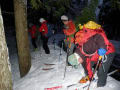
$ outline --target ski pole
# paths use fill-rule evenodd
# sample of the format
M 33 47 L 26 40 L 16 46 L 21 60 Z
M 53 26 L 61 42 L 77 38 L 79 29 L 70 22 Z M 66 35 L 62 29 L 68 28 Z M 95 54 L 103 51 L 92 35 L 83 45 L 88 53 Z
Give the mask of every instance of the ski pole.
M 55 40 L 55 32 L 53 30 L 53 38 L 54 50 L 56 49 L 55 46 L 56 43 L 55 42 L 56 38 Z
M 61 42 L 60 53 L 59 57 L 59 61 L 60 61 L 60 57 L 62 54 L 63 42 Z
M 55 45 L 56 47 L 55 39 L 55 35 L 54 37 L 54 41 L 53 39 L 54 46 L 54 50 L 56 50 L 56 49 Z
M 68 54 L 69 48 L 67 46 L 67 54 L 65 66 L 64 76 L 63 80 L 65 78 L 67 65 L 68 58 Z
M 62 51 L 63 45 L 63 40 L 61 43 L 60 54 L 61 55 L 62 55 Z
M 42 48 L 43 42 L 41 38 L 42 38 L 41 33 L 39 33 L 39 35 L 38 39 L 40 52 L 40 56 L 42 56 Z
M 92 80 L 91 78 L 90 82 L 88 86 L 88 89 L 86 90 L 89 90 L 91 83 L 94 78 L 95 72 L 96 74 L 97 69 L 99 66 L 102 60 L 101 61 L 102 57 L 103 56 L 99 56 L 99 58 L 97 64 L 93 73 Z
M 120 69 L 117 69 L 107 74 L 109 76 L 119 71 L 120 71 Z
M 63 80 L 65 77 L 66 71 L 66 67 L 68 66 L 65 66 L 64 76 Z

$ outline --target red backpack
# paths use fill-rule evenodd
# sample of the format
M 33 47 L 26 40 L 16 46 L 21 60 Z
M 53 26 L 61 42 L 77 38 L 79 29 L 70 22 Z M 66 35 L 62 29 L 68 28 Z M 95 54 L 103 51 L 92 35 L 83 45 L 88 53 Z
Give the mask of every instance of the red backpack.
M 98 34 L 100 34 L 104 39 L 105 44 L 107 47 L 107 53 L 105 54 L 107 54 L 111 53 L 115 51 L 114 46 L 113 47 L 112 43 L 108 42 L 110 41 L 108 40 L 106 35 L 103 29 L 102 28 L 98 29 L 91 29 L 85 28 L 83 25 L 83 30 L 76 33 L 75 38 L 76 36 L 75 41 L 77 41 L 78 41 L 79 46 L 81 46 L 86 42 L 90 39 L 88 38 L 90 38 L 95 35 Z M 76 42 L 76 43 L 77 43 L 77 42 Z

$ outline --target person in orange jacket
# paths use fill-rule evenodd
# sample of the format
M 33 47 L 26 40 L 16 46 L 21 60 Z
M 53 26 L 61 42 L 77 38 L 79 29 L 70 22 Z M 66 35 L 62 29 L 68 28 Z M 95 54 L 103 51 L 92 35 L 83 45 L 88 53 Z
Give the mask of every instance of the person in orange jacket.
M 35 36 L 37 28 L 35 25 L 31 24 L 29 26 L 28 32 L 29 30 L 32 40 L 32 44 L 35 50 L 37 49 L 36 40 L 36 34 Z
M 68 51 L 67 55 L 68 53 L 68 56 L 72 54 L 74 50 L 74 35 L 76 31 L 76 29 L 74 23 L 73 24 L 72 20 L 68 20 L 68 17 L 64 15 L 63 16 L 62 14 L 61 19 L 64 25 L 64 27 L 63 31 L 66 37 L 64 41 L 65 43 L 66 48 L 67 47 Z
M 46 54 L 50 54 L 50 52 L 47 42 L 48 44 L 48 35 L 47 37 L 48 31 L 47 22 L 44 18 L 40 18 L 39 23 L 40 21 L 41 25 L 39 29 L 39 31 L 41 34 L 41 38 L 43 42 L 43 49 L 44 49 Z

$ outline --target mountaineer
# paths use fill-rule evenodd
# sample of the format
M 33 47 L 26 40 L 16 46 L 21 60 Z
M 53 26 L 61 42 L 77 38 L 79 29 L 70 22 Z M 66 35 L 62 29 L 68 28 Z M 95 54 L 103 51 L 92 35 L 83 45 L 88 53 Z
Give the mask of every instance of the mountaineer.
M 65 37 L 66 37 L 64 41 L 65 45 L 66 49 L 67 47 L 67 52 L 68 56 L 72 54 L 73 54 L 75 44 L 74 46 L 74 37 L 76 30 L 75 26 L 72 20 L 69 20 L 67 16 L 65 15 L 63 15 L 62 14 L 61 19 L 64 25 L 63 31 L 65 35 Z
M 83 25 L 82 30 L 80 30 L 80 31 L 76 33 L 75 38 L 75 44 L 77 45 L 77 49 L 76 47 L 74 54 L 72 54 L 72 55 L 68 57 L 68 62 L 72 65 L 77 65 L 81 63 L 83 65 L 86 75 L 86 76 L 81 79 L 80 82 L 81 83 L 86 83 L 87 81 L 91 81 L 91 79 L 92 79 L 94 75 L 93 74 L 93 70 L 92 70 L 94 65 L 96 65 L 99 59 L 99 57 L 102 57 L 102 60 L 99 66 L 97 76 L 98 74 L 98 78 L 97 87 L 102 87 L 106 85 L 107 75 L 109 69 L 114 57 L 115 50 L 113 45 L 109 41 L 106 36 L 105 32 L 104 31 L 101 27 L 102 26 L 92 21 L 89 21 L 89 22 Z

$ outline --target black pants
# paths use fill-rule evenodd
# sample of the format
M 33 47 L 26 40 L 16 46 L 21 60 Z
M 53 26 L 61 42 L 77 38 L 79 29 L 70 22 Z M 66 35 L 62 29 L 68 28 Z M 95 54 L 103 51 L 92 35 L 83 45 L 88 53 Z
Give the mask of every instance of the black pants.
M 49 54 L 50 52 L 49 48 L 47 42 L 48 44 L 48 37 L 43 36 L 41 37 L 42 39 L 43 45 L 43 49 L 44 49 L 46 54 Z
M 71 66 L 68 62 L 68 58 L 72 53 L 73 55 L 75 45 L 73 45 L 75 44 L 67 41 L 65 42 L 64 43 L 64 47 L 63 45 L 65 52 L 66 50 L 67 54 L 66 65 Z M 70 43 L 71 45 L 70 46 L 72 47 L 69 47 L 69 45 Z
M 104 65 L 102 66 L 101 64 L 100 67 L 98 69 L 98 74 L 97 72 L 98 78 L 97 86 L 100 87 L 105 86 L 106 85 L 107 75 L 107 74 L 112 63 L 114 57 L 114 53 L 110 53 L 112 54 L 108 54 L 105 62 L 101 63 Z M 83 62 L 82 65 L 85 71 L 86 75 L 88 75 L 88 72 L 86 68 L 86 62 Z M 91 68 L 95 68 L 96 67 L 95 62 L 91 62 Z M 105 70 L 105 71 L 104 72 L 104 70 Z M 93 70 L 93 72 L 94 72 L 94 71 Z
M 71 43 L 71 47 L 69 49 L 69 43 L 71 42 L 66 41 L 65 43 L 64 41 L 64 46 L 63 47 L 66 52 L 67 52 L 67 53 L 69 57 L 72 53 L 73 54 L 75 47 L 74 49 L 75 45 L 74 43 Z
M 37 48 L 36 42 L 36 38 L 32 38 L 32 44 L 34 48 Z
M 99 67 L 99 69 L 98 69 L 98 73 L 97 73 L 98 74 L 98 83 L 97 83 L 97 86 L 99 87 L 99 86 L 105 86 L 106 85 L 106 80 L 107 80 L 107 74 L 114 58 L 114 55 L 116 54 L 112 53 L 107 55 L 107 59 L 106 59 L 106 62 L 103 62 L 104 70 L 103 70 L 103 67 L 102 66 Z M 105 71 L 104 71 L 105 70 Z

